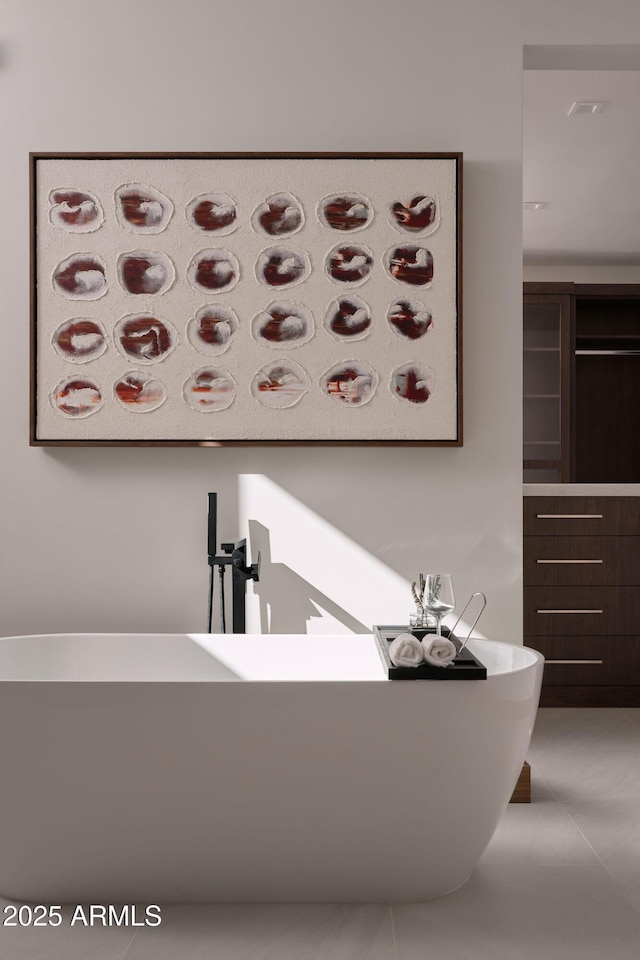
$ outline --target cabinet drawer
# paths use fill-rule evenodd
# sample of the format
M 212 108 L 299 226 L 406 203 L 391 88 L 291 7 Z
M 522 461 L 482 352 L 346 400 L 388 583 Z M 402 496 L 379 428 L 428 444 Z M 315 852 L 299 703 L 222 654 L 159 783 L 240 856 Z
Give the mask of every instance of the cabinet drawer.
M 589 637 L 576 637 L 558 636 L 553 638 L 525 637 L 525 644 L 538 650 L 545 656 L 544 685 L 625 685 L 640 683 L 640 637 L 599 636 Z
M 524 508 L 524 535 L 549 536 L 640 535 L 640 497 L 529 497 L 525 496 L 523 500 Z
M 595 587 L 573 586 L 529 586 L 524 588 L 524 634 L 528 636 L 631 635 L 640 635 L 640 586 L 599 586 Z
M 640 536 L 616 536 L 604 537 L 582 536 L 569 537 L 563 536 L 549 536 L 539 537 L 525 536 L 524 541 L 524 584 L 529 585 L 640 585 Z

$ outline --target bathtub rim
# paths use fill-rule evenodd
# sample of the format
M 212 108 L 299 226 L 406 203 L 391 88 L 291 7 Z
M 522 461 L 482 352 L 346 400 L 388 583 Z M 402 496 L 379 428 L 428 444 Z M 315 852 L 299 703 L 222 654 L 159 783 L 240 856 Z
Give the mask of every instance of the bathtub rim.
M 163 632 L 79 632 L 30 634 L 0 637 L 0 661 L 2 657 L 3 644 L 12 641 L 47 640 L 54 641 L 59 638 L 71 641 L 89 639 L 106 641 L 113 639 L 145 640 L 151 644 L 156 639 L 176 638 L 194 641 L 196 637 L 230 638 L 233 634 L 214 634 Z M 15 683 L 72 683 L 102 683 L 106 684 L 125 683 L 205 683 L 230 682 L 224 679 L 201 676 L 190 678 L 180 676 L 159 678 L 138 676 L 124 677 L 111 677 L 106 676 L 92 678 L 67 676 L 38 678 L 33 676 L 15 677 L 0 677 L 0 684 Z M 473 637 L 469 640 L 470 648 L 476 652 L 482 661 L 483 646 L 500 650 L 519 651 L 526 655 L 522 664 L 502 670 L 487 668 L 487 681 L 496 680 L 501 677 L 514 677 L 526 671 L 536 670 L 544 661 L 544 656 L 538 651 L 523 644 Z M 250 683 L 360 683 L 393 682 L 383 672 L 379 677 L 347 678 L 343 679 L 315 677 L 294 678 L 278 677 L 262 678 L 258 677 L 240 678 L 234 682 Z M 360 634 L 249 634 L 237 636 L 254 638 L 261 637 L 312 637 L 316 640 L 325 637 L 330 638 L 369 637 L 375 646 L 375 639 L 372 633 Z

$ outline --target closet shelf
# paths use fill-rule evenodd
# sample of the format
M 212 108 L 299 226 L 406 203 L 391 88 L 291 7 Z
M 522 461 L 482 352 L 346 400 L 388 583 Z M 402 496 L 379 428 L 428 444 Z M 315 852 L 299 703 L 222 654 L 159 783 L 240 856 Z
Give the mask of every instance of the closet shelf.
M 640 333 L 609 333 L 605 332 L 601 333 L 596 333 L 576 332 L 576 339 L 607 340 L 640 340 Z
M 523 468 L 526 470 L 547 470 L 560 469 L 562 461 L 554 459 L 544 460 L 528 459 L 524 459 L 523 464 Z

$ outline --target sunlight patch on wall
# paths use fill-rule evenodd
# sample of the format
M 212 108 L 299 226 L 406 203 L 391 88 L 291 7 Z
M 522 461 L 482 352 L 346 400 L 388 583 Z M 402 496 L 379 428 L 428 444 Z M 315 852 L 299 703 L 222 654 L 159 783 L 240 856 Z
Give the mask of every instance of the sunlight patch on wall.
M 241 535 L 247 537 L 251 560 L 255 562 L 259 549 L 262 556 L 260 583 L 250 585 L 247 592 L 247 633 L 369 633 L 373 624 L 405 624 L 414 608 L 409 582 L 263 474 L 248 474 L 239 476 L 238 510 Z M 458 609 L 462 608 L 467 598 L 461 596 Z
M 405 622 L 411 609 L 410 589 L 405 580 L 309 508 L 264 475 L 240 475 L 239 480 L 239 518 L 242 535 L 247 536 L 253 560 L 260 548 L 262 555 L 261 581 L 247 595 L 247 632 L 302 632 L 351 633 L 369 631 L 373 623 Z

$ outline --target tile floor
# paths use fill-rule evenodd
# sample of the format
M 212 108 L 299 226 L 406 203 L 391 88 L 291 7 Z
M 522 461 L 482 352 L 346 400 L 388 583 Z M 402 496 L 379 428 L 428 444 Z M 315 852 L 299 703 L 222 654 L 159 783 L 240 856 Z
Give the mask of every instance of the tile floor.
M 638 960 L 640 956 L 640 709 L 542 709 L 539 714 L 529 757 L 532 766 L 533 804 L 510 805 L 492 841 L 470 880 L 459 891 L 437 900 L 401 905 L 165 905 L 161 927 L 140 929 L 69 926 L 69 913 L 60 928 L 0 928 L 0 960 L 419 960 L 597 960 Z

